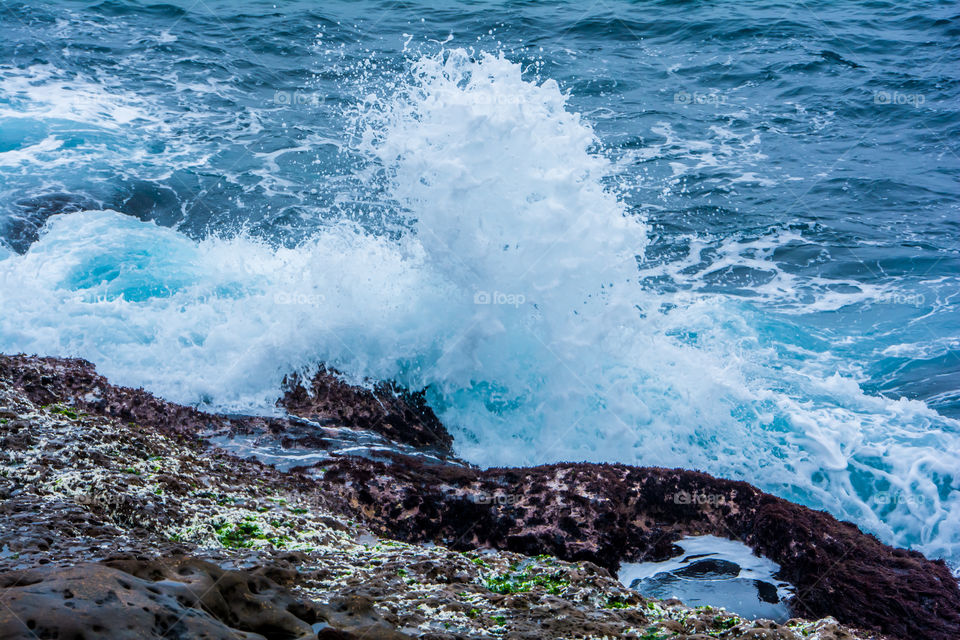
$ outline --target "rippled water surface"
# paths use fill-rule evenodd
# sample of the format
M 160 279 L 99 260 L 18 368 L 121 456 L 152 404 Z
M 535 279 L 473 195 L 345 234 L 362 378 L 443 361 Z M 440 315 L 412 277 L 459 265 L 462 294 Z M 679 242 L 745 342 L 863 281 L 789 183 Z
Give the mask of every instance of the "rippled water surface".
M 201 0 L 166 4 L 135 2 L 3 2 L 0 11 L 0 349 L 91 358 L 115 382 L 144 386 L 171 400 L 231 411 L 271 411 L 283 374 L 328 362 L 356 381 L 370 375 L 429 389 L 430 402 L 456 435 L 460 454 L 479 464 L 522 464 L 573 459 L 681 466 L 741 479 L 852 521 L 884 539 L 956 561 L 960 556 L 960 156 L 960 9 L 951 1 L 735 2 L 224 2 Z

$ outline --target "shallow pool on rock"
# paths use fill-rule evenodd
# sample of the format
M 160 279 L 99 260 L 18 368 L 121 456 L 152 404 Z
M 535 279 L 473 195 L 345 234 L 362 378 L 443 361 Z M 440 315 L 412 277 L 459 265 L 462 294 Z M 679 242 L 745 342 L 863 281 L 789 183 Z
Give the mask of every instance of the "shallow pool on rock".
M 783 622 L 792 616 L 786 602 L 795 591 L 793 586 L 775 577 L 781 569 L 773 560 L 757 556 L 743 543 L 714 536 L 686 536 L 675 544 L 684 550 L 682 554 L 666 561 L 623 564 L 618 577 L 624 584 L 646 596 L 664 599 L 677 598 L 689 606 L 707 605 L 724 608 L 743 617 L 751 619 L 763 618 Z

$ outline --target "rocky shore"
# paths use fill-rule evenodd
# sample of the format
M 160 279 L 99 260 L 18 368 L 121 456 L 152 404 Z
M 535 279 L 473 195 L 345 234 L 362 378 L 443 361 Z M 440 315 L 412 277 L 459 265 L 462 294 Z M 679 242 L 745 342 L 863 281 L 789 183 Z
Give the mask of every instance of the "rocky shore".
M 960 638 L 960 589 L 946 566 L 914 552 L 891 548 L 849 524 L 764 493 L 751 485 L 684 470 L 589 464 L 561 464 L 521 469 L 477 469 L 454 457 L 452 439 L 419 395 L 385 384 L 353 388 L 325 370 L 309 381 L 290 378 L 280 403 L 286 414 L 273 418 L 214 415 L 163 401 L 145 392 L 111 385 L 85 361 L 0 355 L 0 638 L 425 638 L 593 638 L 946 639 Z M 696 533 L 738 540 L 781 566 L 783 577 L 797 588 L 789 607 L 796 617 L 783 624 L 746 620 L 723 610 L 644 598 L 614 577 L 622 562 L 666 559 L 679 552 L 674 542 Z

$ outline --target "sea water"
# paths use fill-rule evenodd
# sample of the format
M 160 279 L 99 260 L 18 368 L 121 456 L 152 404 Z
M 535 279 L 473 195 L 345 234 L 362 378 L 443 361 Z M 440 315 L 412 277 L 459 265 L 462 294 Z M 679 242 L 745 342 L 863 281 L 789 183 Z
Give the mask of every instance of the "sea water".
M 698 469 L 742 481 L 854 522 L 884 540 L 956 562 L 960 555 L 960 247 L 957 10 L 952 2 L 775 2 L 425 3 L 189 2 L 162 4 L 107 2 L 7 2 L 0 21 L 0 350 L 90 358 L 110 380 L 210 410 L 273 412 L 283 375 L 327 363 L 355 382 L 387 378 L 426 392 L 466 459 L 482 465 L 520 465 L 566 460 L 611 461 Z

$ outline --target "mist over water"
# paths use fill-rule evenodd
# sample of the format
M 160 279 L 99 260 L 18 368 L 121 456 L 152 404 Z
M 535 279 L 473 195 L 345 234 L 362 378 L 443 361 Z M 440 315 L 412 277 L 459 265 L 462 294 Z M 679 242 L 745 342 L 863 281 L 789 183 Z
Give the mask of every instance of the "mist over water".
M 210 17 L 167 7 L 138 13 L 107 3 L 91 8 L 68 3 L 66 16 L 37 27 L 66 38 L 103 31 L 128 48 L 121 64 L 82 47 L 58 67 L 47 52 L 13 52 L 0 71 L 0 170 L 6 255 L 0 255 L 0 349 L 86 357 L 115 383 L 143 386 L 168 399 L 218 410 L 271 412 L 284 374 L 330 363 L 354 381 L 389 378 L 427 391 L 430 403 L 454 434 L 460 455 L 481 465 L 518 465 L 564 460 L 610 461 L 691 468 L 738 479 L 857 523 L 883 539 L 955 561 L 960 555 L 957 290 L 958 270 L 956 159 L 935 141 L 957 129 L 956 104 L 947 106 L 939 57 L 908 87 L 885 77 L 883 47 L 864 44 L 850 60 L 808 40 L 810 25 L 783 23 L 771 30 L 712 38 L 665 2 L 655 6 L 674 31 L 659 34 L 626 3 L 597 16 L 537 15 L 485 29 L 481 15 L 421 11 L 431 19 L 371 24 L 304 13 L 309 29 L 272 14 L 256 16 L 275 27 L 268 38 L 257 37 L 244 12 L 221 15 L 240 43 L 216 36 Z M 889 129 L 848 139 L 858 120 L 897 129 L 899 149 L 887 150 Z M 769 63 L 768 46 L 796 42 L 807 58 Z M 916 29 L 938 30 L 938 3 L 920 3 Z M 889 98 L 853 88 L 865 67 Z M 237 57 L 250 46 L 250 66 L 211 59 L 210 46 Z M 767 10 L 750 7 L 748 24 L 763 22 Z M 172 71 L 147 63 L 152 54 L 173 62 Z M 925 96 L 900 105 L 894 95 Z

